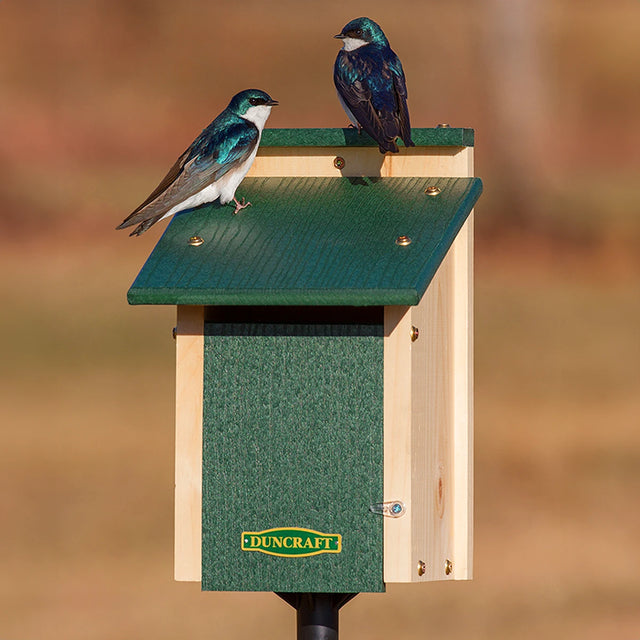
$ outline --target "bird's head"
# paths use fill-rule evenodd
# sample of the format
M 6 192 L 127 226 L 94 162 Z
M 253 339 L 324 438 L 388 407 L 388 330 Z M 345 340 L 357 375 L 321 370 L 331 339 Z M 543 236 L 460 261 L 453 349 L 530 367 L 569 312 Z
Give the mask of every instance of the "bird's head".
M 271 111 L 271 107 L 279 105 L 278 101 L 274 100 L 264 91 L 257 89 L 247 89 L 236 94 L 231 100 L 227 108 L 237 115 L 252 122 L 261 129 L 264 125 Z
M 343 40 L 343 48 L 348 51 L 351 51 L 367 44 L 375 44 L 381 46 L 389 46 L 388 41 L 381 27 L 374 21 L 366 17 L 361 17 L 353 20 L 346 24 L 340 33 L 333 37 Z

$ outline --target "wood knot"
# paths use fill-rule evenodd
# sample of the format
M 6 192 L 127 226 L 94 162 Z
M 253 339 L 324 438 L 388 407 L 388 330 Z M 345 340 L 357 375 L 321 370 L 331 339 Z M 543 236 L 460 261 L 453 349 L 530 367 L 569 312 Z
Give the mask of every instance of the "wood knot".
M 441 474 L 437 479 L 436 494 L 436 504 L 438 516 L 439 518 L 443 518 L 445 509 L 445 493 L 444 480 Z

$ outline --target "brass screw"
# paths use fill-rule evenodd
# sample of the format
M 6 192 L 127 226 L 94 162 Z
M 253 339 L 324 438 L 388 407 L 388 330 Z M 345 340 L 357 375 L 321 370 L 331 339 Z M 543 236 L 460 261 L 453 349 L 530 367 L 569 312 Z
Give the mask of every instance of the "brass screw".
M 191 246 L 201 246 L 204 242 L 203 238 L 199 236 L 193 236 L 189 238 L 188 243 Z
M 412 241 L 409 237 L 405 235 L 401 235 L 395 241 L 397 245 L 401 246 L 405 246 L 410 245 Z
M 446 575 L 450 575 L 452 573 L 453 569 L 453 563 L 448 559 L 446 559 L 445 564 L 445 573 Z
M 425 574 L 426 570 L 426 564 L 421 559 L 418 563 L 418 567 L 417 571 L 419 576 L 421 576 Z
M 431 196 L 437 196 L 441 191 L 439 187 L 435 186 L 430 186 L 425 189 L 425 194 Z
M 418 339 L 419 335 L 419 330 L 417 327 L 413 326 L 412 325 L 410 335 L 412 343 L 413 342 L 414 342 Z
M 345 162 L 344 158 L 338 156 L 333 160 L 334 167 L 340 170 L 344 168 L 346 163 Z
M 174 326 L 172 329 L 172 337 L 175 341 L 176 340 L 177 332 L 177 327 Z
M 446 123 L 439 123 L 441 124 L 437 124 L 437 128 L 450 128 L 450 125 Z

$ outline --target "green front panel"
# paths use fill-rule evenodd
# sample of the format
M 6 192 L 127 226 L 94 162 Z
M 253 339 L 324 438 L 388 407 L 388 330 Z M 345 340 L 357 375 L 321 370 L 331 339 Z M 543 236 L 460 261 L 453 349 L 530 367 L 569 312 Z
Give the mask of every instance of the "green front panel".
M 225 590 L 299 592 L 383 592 L 383 518 L 370 512 L 369 505 L 383 501 L 383 328 L 381 322 L 370 324 L 271 324 L 251 322 L 205 323 L 202 590 Z M 326 541 L 311 541 L 299 534 L 297 546 L 326 552 L 302 556 L 283 556 L 283 546 L 291 548 L 293 538 L 279 538 L 279 546 L 266 533 L 262 542 L 270 553 L 251 550 L 251 539 L 242 532 L 259 532 L 290 527 L 315 531 L 334 536 Z M 341 552 L 335 553 L 337 536 L 341 536 Z

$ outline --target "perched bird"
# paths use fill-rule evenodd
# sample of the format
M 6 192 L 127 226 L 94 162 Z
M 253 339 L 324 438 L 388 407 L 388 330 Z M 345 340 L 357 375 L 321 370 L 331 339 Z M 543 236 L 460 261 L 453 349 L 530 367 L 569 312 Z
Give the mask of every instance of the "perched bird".
M 365 16 L 351 21 L 334 37 L 343 40 L 343 47 L 338 53 L 334 67 L 334 81 L 340 102 L 353 125 L 365 130 L 378 144 L 381 154 L 387 151 L 398 152 L 396 138 L 400 137 L 406 146 L 415 146 L 411 138 L 410 122 L 408 114 L 406 81 L 400 60 L 391 48 L 385 34 L 377 23 Z
M 264 126 L 270 114 L 272 106 L 279 105 L 265 91 L 249 89 L 234 95 L 229 104 L 197 138 L 179 158 L 158 186 L 142 204 L 116 228 L 120 229 L 137 225 L 131 235 L 140 235 L 157 221 L 183 210 L 220 199 L 220 203 L 224 205 L 233 200 L 235 204 L 234 215 L 252 203 L 240 201 L 235 196 L 236 190 L 250 168 L 255 158 Z

